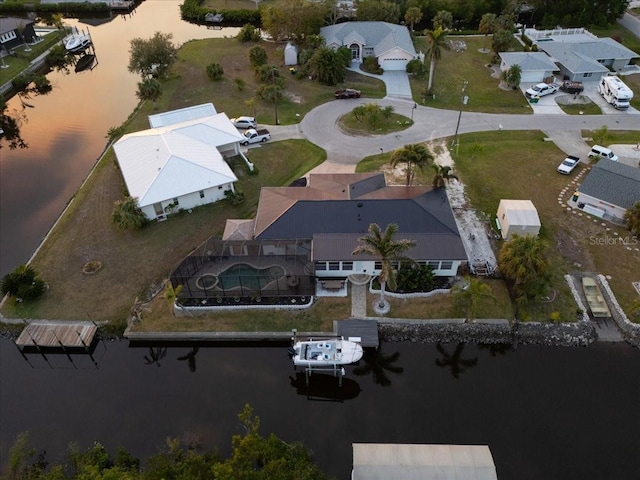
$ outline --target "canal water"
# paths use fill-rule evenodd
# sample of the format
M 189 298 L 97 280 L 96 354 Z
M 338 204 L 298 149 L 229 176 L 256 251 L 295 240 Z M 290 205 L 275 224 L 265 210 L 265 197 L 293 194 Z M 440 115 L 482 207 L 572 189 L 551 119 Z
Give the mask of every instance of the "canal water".
M 378 355 L 369 353 L 358 371 L 350 366 L 341 389 L 333 377 L 312 376 L 307 390 L 303 375 L 297 377 L 287 353 L 287 345 L 242 347 L 199 345 L 132 347 L 124 341 L 98 343 L 93 355 L 22 355 L 10 341 L 0 341 L 0 452 L 5 468 L 8 448 L 18 432 L 29 430 L 33 445 L 46 451 L 51 460 L 59 459 L 69 442 L 76 441 L 85 449 L 98 440 L 113 452 L 120 444 L 139 456 L 148 457 L 162 447 L 166 437 L 184 436 L 199 439 L 205 447 L 218 446 L 227 455 L 232 434 L 242 433 L 236 416 L 248 402 L 262 420 L 261 433 L 273 432 L 286 441 L 302 441 L 314 451 L 314 457 L 323 470 L 339 479 L 349 479 L 353 442 L 464 444 L 489 444 L 500 480 L 640 479 L 640 351 L 625 344 L 596 344 L 587 348 L 523 347 L 493 350 L 473 345 L 383 344 Z
M 27 261 L 87 175 L 106 145 L 106 135 L 109 129 L 123 123 L 138 103 L 135 93 L 139 75 L 128 72 L 130 40 L 134 38 L 150 38 L 157 31 L 172 33 L 174 44 L 179 45 L 193 38 L 211 38 L 237 35 L 238 28 L 211 29 L 182 21 L 179 12 L 180 0 L 146 0 L 130 15 L 116 15 L 112 20 L 95 26 L 73 19 L 66 19 L 64 24 L 90 31 L 99 64 L 91 71 L 67 74 L 53 72 L 48 75 L 54 90 L 46 96 L 32 98 L 26 102 L 34 108 L 23 108 L 20 99 L 15 97 L 9 101 L 9 112 L 22 113 L 27 117 L 21 129 L 22 137 L 30 146 L 26 149 L 10 150 L 5 147 L 0 150 L 0 277 Z

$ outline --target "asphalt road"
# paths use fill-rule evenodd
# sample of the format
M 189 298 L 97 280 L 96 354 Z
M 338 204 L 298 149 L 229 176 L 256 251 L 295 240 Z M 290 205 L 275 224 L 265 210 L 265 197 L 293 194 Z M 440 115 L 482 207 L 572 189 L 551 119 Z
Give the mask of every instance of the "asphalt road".
M 329 164 L 341 165 L 353 167 L 364 157 L 384 152 L 389 152 L 408 144 L 428 141 L 454 135 L 459 112 L 418 106 L 413 113 L 414 125 L 403 131 L 379 136 L 353 136 L 345 134 L 338 128 L 337 121 L 339 117 L 349 112 L 358 105 L 367 103 L 368 99 L 353 99 L 351 100 L 337 100 L 319 106 L 308 113 L 298 125 L 278 127 L 270 127 L 275 140 L 290 138 L 305 138 L 326 150 Z M 605 125 L 611 130 L 640 130 L 640 115 L 629 112 L 618 113 L 607 115 L 590 115 L 586 116 L 538 114 L 532 115 L 512 115 L 463 112 L 460 121 L 459 134 L 484 131 L 495 131 L 497 135 L 507 135 L 509 130 L 540 130 L 546 132 L 547 136 L 558 141 L 558 146 L 570 154 L 580 147 L 580 129 L 597 129 Z M 397 113 L 411 117 L 413 102 L 394 99 L 383 99 L 376 102 L 382 106 L 392 105 Z

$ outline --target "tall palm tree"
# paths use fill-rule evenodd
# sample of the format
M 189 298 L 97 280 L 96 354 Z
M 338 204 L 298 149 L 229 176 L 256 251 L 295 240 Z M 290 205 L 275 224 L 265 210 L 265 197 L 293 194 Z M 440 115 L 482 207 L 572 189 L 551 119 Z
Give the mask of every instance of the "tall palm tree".
M 429 76 L 427 90 L 431 93 L 433 86 L 434 74 L 436 61 L 440 60 L 444 50 L 449 50 L 450 46 L 447 42 L 447 32 L 440 27 L 433 30 L 425 30 L 424 34 L 425 34 L 429 46 L 427 52 L 427 57 L 430 63 Z
M 482 302 L 496 298 L 492 295 L 490 286 L 475 278 L 469 278 L 468 283 L 465 287 L 455 286 L 452 290 L 453 304 L 464 311 L 466 321 L 472 322 L 475 318 L 478 309 Z
M 404 163 L 405 165 L 406 186 L 411 186 L 413 183 L 416 169 L 423 170 L 424 166 L 433 161 L 433 156 L 431 155 L 423 144 L 409 144 L 393 152 L 390 163 L 392 168 L 394 168 L 400 163 Z
M 640 202 L 636 202 L 634 205 L 625 212 L 624 219 L 625 220 L 627 229 L 634 235 L 640 235 Z
M 257 94 L 264 100 L 273 104 L 275 113 L 275 124 L 278 125 L 279 124 L 278 115 L 278 105 L 284 97 L 284 88 L 281 82 L 274 82 L 276 83 L 262 85 Z
M 413 6 L 408 8 L 405 14 L 405 22 L 410 25 L 410 32 L 413 32 L 414 26 L 416 23 L 420 22 L 423 16 L 422 10 L 418 7 Z
M 492 13 L 485 13 L 481 18 L 478 29 L 480 33 L 484 35 L 483 52 L 487 52 L 486 44 L 487 40 L 487 35 L 495 30 L 496 26 L 496 14 Z
M 432 182 L 432 186 L 435 188 L 441 188 L 445 186 L 448 182 L 454 179 L 458 181 L 458 177 L 452 173 L 453 171 L 452 167 L 433 164 L 435 165 L 431 165 L 435 172 Z
M 520 236 L 516 234 L 513 238 L 504 244 L 499 253 L 499 266 L 503 274 L 508 278 L 513 281 L 516 286 L 537 280 L 546 270 L 547 265 L 544 253 L 546 246 L 546 242 L 540 238 L 535 236 Z
M 381 293 L 379 303 L 380 308 L 385 307 L 385 302 L 384 295 L 387 282 L 392 290 L 396 288 L 396 271 L 393 265 L 393 261 L 399 261 L 407 258 L 402 254 L 415 245 L 414 241 L 405 239 L 395 240 L 394 237 L 398 230 L 398 225 L 394 223 L 388 225 L 383 233 L 377 224 L 373 223 L 369 227 L 367 235 L 359 238 L 360 245 L 353 251 L 353 255 L 366 254 L 381 260 L 381 267 L 379 276 L 379 280 L 381 285 Z

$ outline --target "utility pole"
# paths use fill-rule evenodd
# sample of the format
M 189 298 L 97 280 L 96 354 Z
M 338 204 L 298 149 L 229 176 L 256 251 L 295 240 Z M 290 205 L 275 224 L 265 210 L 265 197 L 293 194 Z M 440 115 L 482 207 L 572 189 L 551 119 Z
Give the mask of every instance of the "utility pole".
M 466 94 L 466 89 L 469 81 L 464 81 L 462 91 L 462 95 L 459 113 L 453 142 L 456 148 L 456 156 L 458 153 L 458 149 L 459 145 L 458 140 L 458 132 L 461 119 L 462 112 L 463 110 L 463 106 L 467 104 L 468 100 L 468 96 Z

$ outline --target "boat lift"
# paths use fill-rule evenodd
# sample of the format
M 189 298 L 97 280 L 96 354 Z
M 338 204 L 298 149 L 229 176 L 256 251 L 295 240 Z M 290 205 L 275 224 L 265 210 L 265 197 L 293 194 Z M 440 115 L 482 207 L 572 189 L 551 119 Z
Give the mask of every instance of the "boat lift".
M 309 365 L 304 368 L 305 376 L 306 386 L 309 387 L 310 376 L 314 373 L 329 373 L 338 378 L 338 385 L 342 388 L 342 378 L 347 374 L 343 366 L 336 364 L 332 366 L 316 366 L 316 367 Z M 296 344 L 297 329 L 293 328 L 292 331 L 292 344 Z M 293 353 L 292 348 L 289 353 Z M 310 340 L 314 340 L 311 337 Z

